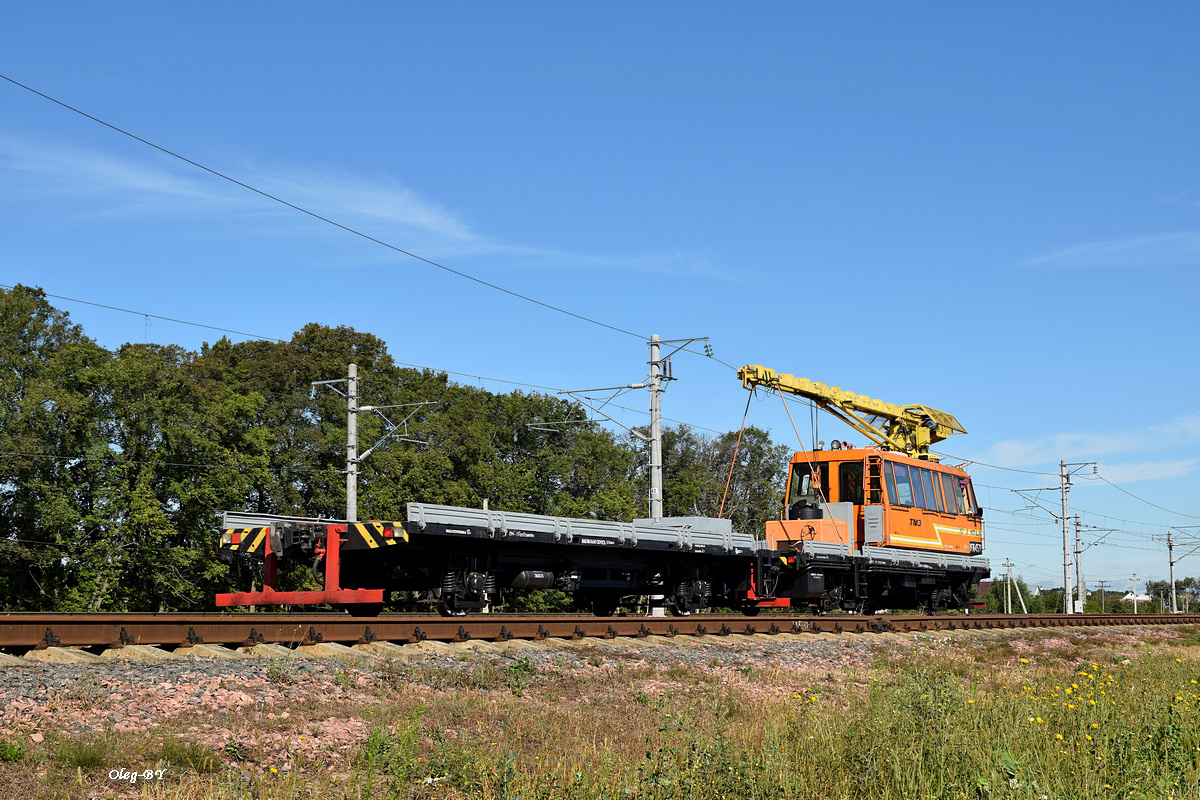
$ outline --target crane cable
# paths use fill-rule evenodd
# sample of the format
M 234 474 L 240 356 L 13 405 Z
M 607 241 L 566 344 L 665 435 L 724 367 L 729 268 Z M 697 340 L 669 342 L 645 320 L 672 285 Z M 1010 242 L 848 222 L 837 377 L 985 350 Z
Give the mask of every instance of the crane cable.
M 724 506 L 730 489 L 733 471 L 735 466 L 738 453 L 748 414 L 750 403 L 753 398 L 753 392 L 749 392 L 747 402 L 737 440 L 735 446 L 727 479 L 727 482 L 719 509 L 718 518 L 722 518 Z
M 787 400 L 782 392 L 778 392 L 801 449 L 804 454 L 810 470 L 810 475 L 816 475 L 818 484 L 818 495 L 824 508 L 825 513 L 831 520 L 836 521 L 831 512 L 826 495 L 826 488 L 820 472 L 815 469 L 810 452 L 804 450 L 803 442 L 789 409 Z M 839 530 L 835 524 L 834 531 Z

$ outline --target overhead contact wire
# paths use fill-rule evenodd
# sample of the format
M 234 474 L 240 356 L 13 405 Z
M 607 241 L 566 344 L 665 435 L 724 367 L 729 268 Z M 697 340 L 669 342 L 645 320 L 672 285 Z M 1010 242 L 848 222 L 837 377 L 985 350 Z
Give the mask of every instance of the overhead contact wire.
M 326 217 L 215 170 L 107 122 L 0 73 L 1 78 L 14 85 L 79 115 L 212 175 L 327 224 L 406 256 L 478 284 L 559 313 L 623 334 L 646 340 L 646 336 L 573 312 L 489 282 L 416 254 Z

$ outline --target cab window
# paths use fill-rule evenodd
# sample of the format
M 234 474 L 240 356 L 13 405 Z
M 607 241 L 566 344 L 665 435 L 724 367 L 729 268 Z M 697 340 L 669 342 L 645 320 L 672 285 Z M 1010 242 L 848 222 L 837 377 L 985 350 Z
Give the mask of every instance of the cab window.
M 828 462 L 817 462 L 811 465 L 806 462 L 792 463 L 792 470 L 787 499 L 788 505 L 806 497 L 811 498 L 819 502 L 827 498 L 829 469 Z
M 921 479 L 921 472 L 920 468 L 914 466 L 908 468 L 911 475 L 911 482 L 914 505 L 920 508 L 927 508 L 926 504 Z
M 970 478 L 965 478 L 959 482 L 963 486 L 962 495 L 964 504 L 963 513 L 970 515 L 974 515 L 978 512 L 978 507 L 972 483 Z
M 863 463 L 842 462 L 838 467 L 839 481 L 839 502 L 849 502 L 860 505 L 863 503 L 863 488 L 862 484 L 863 472 Z
M 945 507 L 941 495 L 939 482 L 937 480 L 937 474 L 928 469 L 922 469 L 922 479 L 927 503 L 926 507 L 930 510 L 936 510 L 944 513 Z
M 914 505 L 908 466 L 903 464 L 898 464 L 888 461 L 885 466 L 887 478 L 893 504 L 910 507 Z
M 961 513 L 961 509 L 959 501 L 958 481 L 956 477 L 947 473 L 941 473 L 941 480 L 948 513 L 955 514 Z

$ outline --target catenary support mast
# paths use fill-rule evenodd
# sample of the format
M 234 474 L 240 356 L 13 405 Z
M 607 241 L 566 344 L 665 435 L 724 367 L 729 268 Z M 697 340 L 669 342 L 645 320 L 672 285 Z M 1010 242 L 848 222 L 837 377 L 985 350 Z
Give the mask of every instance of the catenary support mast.
M 658 520 L 662 518 L 662 453 L 661 430 L 661 410 L 662 376 L 660 356 L 660 336 L 654 333 L 650 341 L 650 378 L 649 382 L 650 402 L 650 467 L 649 512 L 651 519 Z
M 356 364 L 351 363 L 348 368 L 347 402 L 348 400 L 346 475 L 346 519 L 352 522 L 357 520 L 357 480 L 358 458 L 357 438 L 358 406 L 358 381 Z
M 1063 603 L 1064 613 L 1069 614 L 1073 613 L 1074 609 L 1071 569 L 1071 555 L 1069 525 L 1068 494 L 1070 483 L 1070 477 L 1067 470 L 1066 460 L 1060 462 L 1061 517 L 1062 525 L 1063 547 L 1064 591 Z

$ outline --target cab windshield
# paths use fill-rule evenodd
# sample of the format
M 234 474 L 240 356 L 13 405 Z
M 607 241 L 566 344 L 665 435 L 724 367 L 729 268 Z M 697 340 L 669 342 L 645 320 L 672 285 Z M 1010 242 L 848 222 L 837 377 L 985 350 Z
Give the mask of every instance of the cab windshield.
M 817 462 L 811 465 L 807 462 L 792 463 L 792 473 L 788 488 L 787 501 L 789 505 L 802 499 L 806 499 L 818 502 L 823 501 L 827 495 L 829 468 L 828 462 Z

